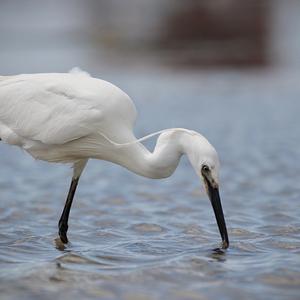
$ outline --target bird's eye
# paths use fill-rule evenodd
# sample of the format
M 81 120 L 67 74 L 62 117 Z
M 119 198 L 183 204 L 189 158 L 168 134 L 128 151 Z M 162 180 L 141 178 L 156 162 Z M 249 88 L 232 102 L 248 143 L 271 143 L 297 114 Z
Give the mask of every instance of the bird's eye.
M 209 171 L 209 167 L 207 165 L 203 165 L 202 168 L 202 172 L 208 172 Z

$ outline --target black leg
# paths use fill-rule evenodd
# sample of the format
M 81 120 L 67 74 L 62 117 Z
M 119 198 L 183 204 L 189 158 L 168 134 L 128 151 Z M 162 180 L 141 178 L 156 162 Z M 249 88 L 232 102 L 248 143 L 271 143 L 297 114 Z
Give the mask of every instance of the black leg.
M 79 181 L 79 177 L 77 178 L 73 178 L 71 183 L 69 191 L 65 205 L 58 225 L 59 229 L 59 234 L 60 238 L 63 243 L 68 243 L 67 233 L 68 227 L 68 220 L 71 207 L 75 192 Z

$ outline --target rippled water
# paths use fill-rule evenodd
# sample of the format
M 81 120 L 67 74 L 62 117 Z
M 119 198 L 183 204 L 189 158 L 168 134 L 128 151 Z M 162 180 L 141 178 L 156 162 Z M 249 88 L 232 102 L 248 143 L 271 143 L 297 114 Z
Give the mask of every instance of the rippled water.
M 81 180 L 70 219 L 69 238 L 72 242 L 65 248 L 56 242 L 57 222 L 63 206 L 72 170 L 64 166 L 36 162 L 16 148 L 0 145 L 0 299 L 72 299 L 76 296 L 93 299 L 299 299 L 300 289 L 300 126 L 300 95 L 299 74 L 290 74 L 265 72 L 248 74 L 229 72 L 194 73 L 152 72 L 133 76 L 110 74 L 106 78 L 115 82 L 130 94 L 136 103 L 139 113 L 136 131 L 137 136 L 168 127 L 185 127 L 201 131 L 216 146 L 221 158 L 221 193 L 231 244 L 226 253 L 216 253 L 211 250 L 219 244 L 220 239 L 210 203 L 187 160 L 183 159 L 176 173 L 170 178 L 158 181 L 141 178 L 117 166 L 104 162 L 90 161 Z

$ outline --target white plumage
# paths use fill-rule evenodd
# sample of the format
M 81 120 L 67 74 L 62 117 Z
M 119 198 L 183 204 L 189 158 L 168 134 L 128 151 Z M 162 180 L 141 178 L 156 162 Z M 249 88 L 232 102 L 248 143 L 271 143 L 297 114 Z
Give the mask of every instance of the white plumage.
M 133 135 L 133 127 L 136 117 L 136 109 L 130 97 L 119 88 L 108 82 L 91 77 L 85 72 L 75 69 L 69 73 L 59 74 L 25 74 L 13 76 L 0 76 L 0 138 L 3 142 L 21 147 L 37 159 L 53 162 L 74 163 L 74 172 L 70 189 L 65 208 L 59 223 L 59 233 L 62 241 L 67 242 L 68 217 L 79 178 L 89 158 L 107 160 L 120 165 L 140 175 L 152 178 L 163 178 L 171 175 L 176 168 L 182 153 L 187 155 L 196 172 L 203 180 L 213 204 L 223 242 L 223 247 L 228 247 L 228 240 L 226 228 L 218 192 L 218 180 L 219 163 L 216 151 L 202 135 L 193 131 L 179 128 L 164 130 L 139 140 Z M 154 152 L 149 152 L 139 141 L 160 133 Z
M 132 136 L 132 129 L 136 116 L 136 111 L 134 105 L 129 97 L 117 87 L 105 81 L 89 77 L 86 73 L 68 73 L 64 74 L 30 74 L 2 77 L 0 81 L 0 136 L 4 142 L 20 146 L 32 154 L 35 158 L 49 161 L 66 162 L 73 161 L 65 157 L 48 157 L 42 153 L 45 145 L 51 147 L 64 144 L 84 137 L 98 135 L 105 127 L 105 135 L 117 142 L 128 141 Z

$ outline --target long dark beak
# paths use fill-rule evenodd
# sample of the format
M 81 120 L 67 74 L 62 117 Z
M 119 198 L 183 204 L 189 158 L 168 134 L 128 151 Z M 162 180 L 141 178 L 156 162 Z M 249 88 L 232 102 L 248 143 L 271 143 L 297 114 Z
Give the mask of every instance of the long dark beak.
M 207 183 L 208 194 L 214 211 L 219 230 L 222 240 L 222 248 L 225 249 L 229 247 L 229 242 L 226 225 L 223 212 L 219 193 L 219 189 L 217 187 L 213 187 L 209 181 L 205 177 L 206 185 Z

